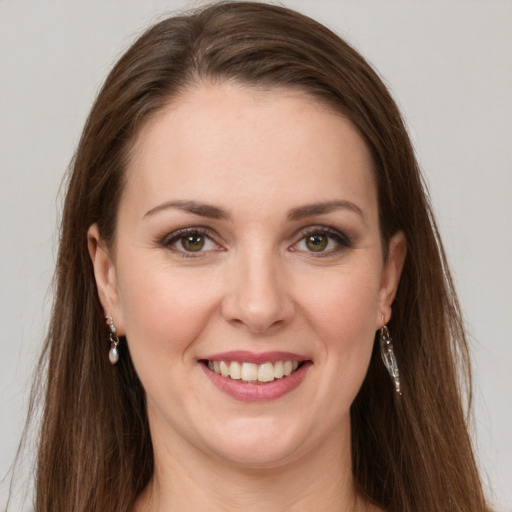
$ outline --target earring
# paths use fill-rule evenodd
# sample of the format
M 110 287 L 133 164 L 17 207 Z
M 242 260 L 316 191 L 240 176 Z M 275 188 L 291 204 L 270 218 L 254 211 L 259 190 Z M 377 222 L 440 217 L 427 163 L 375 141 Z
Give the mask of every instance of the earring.
M 110 330 L 109 339 L 110 345 L 109 356 L 109 360 L 112 365 L 114 365 L 118 362 L 119 358 L 119 351 L 118 347 L 119 343 L 119 338 L 117 335 L 117 330 L 114 323 L 113 319 L 111 316 L 104 317 Z
M 385 323 L 380 330 L 380 337 L 379 335 L 381 356 L 385 366 L 393 382 L 395 388 L 395 392 L 399 395 L 401 395 L 401 388 L 400 384 L 399 371 L 395 355 L 390 333 Z

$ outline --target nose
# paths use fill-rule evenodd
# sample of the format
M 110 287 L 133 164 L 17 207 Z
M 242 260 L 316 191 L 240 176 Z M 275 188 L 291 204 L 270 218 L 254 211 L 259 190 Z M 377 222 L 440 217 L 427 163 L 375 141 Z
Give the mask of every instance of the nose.
M 234 262 L 227 278 L 227 291 L 222 303 L 222 316 L 231 324 L 245 329 L 250 332 L 259 334 L 273 331 L 289 323 L 294 313 L 294 304 L 291 294 L 291 278 L 285 271 L 278 256 L 262 253 L 242 256 Z

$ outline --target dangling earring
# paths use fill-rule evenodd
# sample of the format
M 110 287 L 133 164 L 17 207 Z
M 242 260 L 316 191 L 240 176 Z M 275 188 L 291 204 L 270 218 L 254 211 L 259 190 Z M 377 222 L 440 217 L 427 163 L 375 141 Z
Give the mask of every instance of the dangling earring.
M 112 365 L 114 365 L 118 362 L 119 358 L 119 351 L 118 347 L 119 343 L 119 338 L 117 335 L 117 330 L 114 323 L 112 316 L 106 316 L 105 319 L 110 330 L 109 341 L 111 345 L 109 352 L 109 360 Z
M 379 338 L 380 342 L 381 357 L 392 380 L 397 394 L 401 396 L 401 388 L 400 384 L 399 371 L 395 355 L 390 333 L 385 323 L 380 330 L 380 334 Z

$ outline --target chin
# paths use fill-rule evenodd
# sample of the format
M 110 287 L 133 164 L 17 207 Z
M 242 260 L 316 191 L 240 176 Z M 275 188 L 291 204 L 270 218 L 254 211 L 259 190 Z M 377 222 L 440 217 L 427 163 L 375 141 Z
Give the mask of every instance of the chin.
M 261 443 L 247 444 L 236 443 L 236 445 L 215 448 L 215 454 L 224 461 L 240 468 L 253 469 L 269 469 L 279 467 L 291 462 L 298 457 L 297 449 L 284 445 L 278 439 L 274 442 L 269 442 L 266 446 L 262 446 Z
M 209 448 L 218 457 L 235 465 L 250 468 L 270 468 L 285 464 L 299 458 L 311 443 L 313 437 L 307 432 L 292 425 L 285 426 L 282 422 L 275 419 L 253 418 L 233 421 L 226 425 L 222 433 L 214 436 L 210 430 L 208 437 Z

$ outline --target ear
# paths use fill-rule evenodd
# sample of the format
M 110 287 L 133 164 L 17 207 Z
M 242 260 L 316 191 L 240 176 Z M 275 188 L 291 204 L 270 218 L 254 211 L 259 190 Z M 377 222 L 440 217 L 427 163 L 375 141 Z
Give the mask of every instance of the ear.
M 391 237 L 389 244 L 388 254 L 384 264 L 379 294 L 379 306 L 380 310 L 376 322 L 377 329 L 381 327 L 389 321 L 391 317 L 391 306 L 396 294 L 407 252 L 407 245 L 404 233 L 400 231 Z
M 117 330 L 119 335 L 124 335 L 122 324 L 123 324 L 120 305 L 115 265 L 105 242 L 101 239 L 97 224 L 92 224 L 88 230 L 87 236 L 88 242 L 88 250 L 93 266 L 96 284 L 100 301 L 103 307 L 105 316 L 112 316 L 115 322 Z

